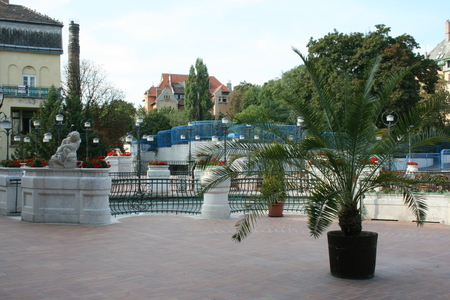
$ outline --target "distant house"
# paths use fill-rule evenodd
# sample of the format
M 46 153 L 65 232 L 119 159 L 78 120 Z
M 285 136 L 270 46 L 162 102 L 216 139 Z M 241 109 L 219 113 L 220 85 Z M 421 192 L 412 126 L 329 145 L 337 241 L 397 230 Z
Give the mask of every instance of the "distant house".
M 144 93 L 144 106 L 147 112 L 149 111 L 163 107 L 172 107 L 176 109 L 183 110 L 184 108 L 184 95 L 185 83 L 188 79 L 188 75 L 174 74 L 162 73 L 161 81 L 157 86 L 153 86 Z M 211 100 L 214 104 L 211 113 L 217 118 L 221 115 L 226 115 L 228 111 L 228 98 L 231 91 L 231 84 L 224 85 L 213 76 L 209 76 L 210 82 L 210 88 Z
M 62 33 L 63 23 L 23 6 L 10 4 L 8 0 L 0 0 L 0 97 L 3 101 L 0 105 L 0 118 L 12 120 L 12 128 L 9 133 L 11 135 L 9 145 L 6 144 L 6 137 L 0 141 L 0 159 L 4 159 L 7 147 L 15 146 L 18 142 L 11 142 L 12 136 L 19 135 L 23 136 L 29 133 L 31 128 L 31 119 L 34 113 L 38 111 L 39 105 L 48 95 L 49 88 L 53 85 L 58 89 L 61 81 L 61 67 L 60 58 L 63 52 L 62 43 Z
M 437 64 L 441 67 L 443 78 L 449 82 L 448 86 L 450 89 L 450 22 L 448 19 L 445 23 L 445 39 L 434 48 L 430 53 L 426 54 L 427 58 L 435 60 Z

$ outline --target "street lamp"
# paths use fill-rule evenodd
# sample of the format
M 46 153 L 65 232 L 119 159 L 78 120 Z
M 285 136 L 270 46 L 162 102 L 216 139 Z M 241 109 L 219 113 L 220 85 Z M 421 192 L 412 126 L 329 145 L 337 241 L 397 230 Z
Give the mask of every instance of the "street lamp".
M 38 137 L 39 131 L 42 129 L 38 126 L 40 126 L 40 121 L 38 120 L 34 120 L 33 123 L 34 128 L 32 128 L 35 134 L 35 155 L 37 158 L 38 154 Z
M 398 114 L 394 111 L 389 111 L 391 112 L 385 111 L 382 115 L 382 121 L 387 127 L 387 134 L 389 138 L 391 133 L 392 128 L 398 121 Z M 388 168 L 390 171 L 392 168 L 392 159 L 393 159 L 392 157 L 389 161 Z
M 49 142 L 52 138 L 52 134 L 50 133 L 45 133 L 44 135 L 43 142 Z
M 6 134 L 7 139 L 6 142 L 6 160 L 9 160 L 9 138 L 10 132 L 12 128 L 12 123 L 3 112 L 0 112 L 4 115 L 4 119 L 0 121 L 0 128 L 4 129 Z
M 297 124 L 299 139 L 299 143 L 302 137 L 303 124 L 304 120 L 302 116 L 298 116 L 300 117 L 297 117 Z
M 64 116 L 61 114 L 57 114 L 55 117 L 55 118 L 57 122 L 56 124 L 55 122 L 55 126 L 57 126 L 58 142 L 58 147 L 60 144 L 61 138 L 61 134 L 62 126 L 66 125 L 62 123 L 64 119 Z
M 86 137 L 86 158 L 89 158 L 89 132 L 93 131 L 92 130 L 91 127 L 91 123 L 89 121 L 85 121 L 87 122 L 84 122 L 84 129 Z
M 143 120 L 144 119 L 140 116 L 136 118 L 135 129 L 135 131 L 137 135 L 137 154 L 136 158 L 137 162 L 137 167 L 138 187 L 138 195 L 142 196 L 141 185 L 141 132 Z M 130 132 L 126 137 L 126 142 L 131 144 L 131 143 L 133 139 L 133 136 Z M 148 140 L 148 136 L 146 136 L 147 141 Z
M 225 155 L 224 159 L 225 165 L 227 162 L 227 139 L 228 125 L 227 125 L 229 121 L 228 118 L 224 117 L 223 119 L 222 117 L 222 126 L 224 134 L 224 149 Z
M 382 122 L 387 126 L 388 130 L 387 132 L 389 136 L 393 126 L 398 122 L 398 114 L 394 111 L 389 111 L 391 112 L 385 111 L 382 115 Z
M 246 124 L 247 135 L 247 139 L 250 141 L 252 126 L 251 124 Z

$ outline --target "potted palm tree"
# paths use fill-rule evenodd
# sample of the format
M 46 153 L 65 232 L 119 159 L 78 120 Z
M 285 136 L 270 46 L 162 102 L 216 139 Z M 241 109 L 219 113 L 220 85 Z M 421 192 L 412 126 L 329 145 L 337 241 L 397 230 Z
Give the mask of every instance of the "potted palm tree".
M 265 169 L 262 173 L 262 180 L 260 192 L 263 199 L 272 199 L 268 205 L 268 217 L 283 217 L 283 208 L 285 203 L 286 195 L 285 178 L 285 174 L 283 166 L 275 161 L 267 161 L 265 164 Z
M 216 177 L 216 182 L 228 177 L 247 176 L 257 172 L 259 167 L 270 162 L 297 168 L 310 177 L 310 192 L 307 205 L 308 225 L 311 235 L 317 238 L 324 233 L 334 221 L 338 220 L 341 230 L 328 232 L 330 268 L 332 275 L 341 278 L 364 279 L 374 277 L 377 233 L 362 231 L 365 194 L 388 184 L 396 186 L 402 190 L 404 203 L 416 217 L 417 225 L 422 226 L 426 218 L 427 205 L 425 199 L 417 191 L 419 186 L 425 182 L 437 182 L 443 180 L 429 175 L 423 175 L 412 178 L 406 174 L 386 170 L 395 155 L 408 152 L 409 147 L 417 147 L 441 140 L 435 131 L 417 133 L 410 143 L 404 142 L 404 137 L 413 136 L 441 106 L 440 100 L 436 98 L 426 102 L 420 103 L 400 118 L 396 125 L 395 131 L 388 131 L 376 126 L 385 105 L 395 87 L 411 69 L 406 69 L 390 77 L 375 94 L 373 88 L 374 78 L 380 58 L 376 59 L 365 83 L 360 86 L 346 86 L 346 93 L 336 93 L 323 82 L 312 64 L 298 50 L 294 49 L 303 61 L 310 75 L 318 96 L 318 102 L 306 101 L 294 98 L 285 98 L 298 115 L 303 117 L 307 135 L 300 141 L 293 141 L 278 133 L 279 138 L 285 142 L 258 145 L 235 142 L 229 142 L 227 149 L 248 158 L 237 163 L 232 163 L 222 170 L 222 174 Z M 242 219 L 236 224 L 237 230 L 232 239 L 238 243 L 250 234 L 257 218 L 263 216 L 267 206 L 274 203 L 274 196 L 266 195 L 252 205 Z M 284 182 L 286 191 L 299 189 L 293 180 Z M 223 156 L 226 149 L 211 149 L 211 155 Z M 258 123 L 263 129 L 277 131 L 270 124 Z

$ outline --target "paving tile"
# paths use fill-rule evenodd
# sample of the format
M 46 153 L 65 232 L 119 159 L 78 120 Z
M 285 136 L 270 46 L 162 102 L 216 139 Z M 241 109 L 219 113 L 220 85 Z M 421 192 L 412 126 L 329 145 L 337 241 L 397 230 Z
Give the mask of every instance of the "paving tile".
M 193 216 L 156 214 L 124 217 L 109 226 L 74 226 L 51 224 L 31 224 L 9 217 L 0 217 L 0 299 L 118 299 L 122 300 L 135 299 L 201 299 L 371 299 L 450 299 L 450 226 L 441 224 L 427 224 L 423 227 L 416 227 L 414 223 L 367 221 L 363 223 L 364 230 L 379 232 L 376 276 L 369 280 L 345 280 L 332 277 L 329 273 L 326 235 L 316 239 L 310 237 L 306 225 L 306 216 L 287 213 L 283 218 L 261 218 L 251 236 L 240 244 L 231 241 L 237 216 L 224 220 L 206 220 Z M 337 224 L 333 224 L 331 229 L 338 229 Z

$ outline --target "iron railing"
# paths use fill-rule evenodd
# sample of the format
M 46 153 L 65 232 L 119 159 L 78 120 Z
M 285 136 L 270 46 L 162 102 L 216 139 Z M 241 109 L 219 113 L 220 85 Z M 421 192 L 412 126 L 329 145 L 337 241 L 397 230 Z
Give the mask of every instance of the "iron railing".
M 20 211 L 19 208 L 18 197 L 20 192 L 19 189 L 20 186 L 21 188 L 21 178 L 13 178 L 8 181 L 10 181 L 10 185 L 15 185 L 15 210 L 8 213 L 17 215 L 21 214 L 22 204 L 20 204 Z
M 232 179 L 229 195 L 229 202 L 232 213 L 247 212 L 253 209 L 252 206 L 261 196 L 260 190 L 262 183 L 262 178 L 256 177 L 254 178 L 240 178 Z M 308 183 L 306 179 L 294 177 L 287 177 L 289 189 L 287 192 L 287 196 L 285 200 L 284 211 L 297 212 L 304 213 L 305 211 L 307 201 L 306 198 L 307 187 Z
M 110 196 L 110 207 L 112 215 L 137 213 L 175 213 L 200 214 L 203 201 L 199 180 L 188 177 L 184 177 L 165 179 L 153 179 L 132 177 L 132 173 L 112 173 L 112 186 Z M 237 178 L 231 180 L 231 185 L 229 193 L 229 202 L 232 213 L 246 212 L 253 209 L 252 204 L 261 197 L 259 190 L 262 182 L 262 178 Z M 306 188 L 307 182 L 303 178 L 288 177 L 291 185 L 297 187 L 288 191 L 284 209 L 286 211 L 304 213 L 306 202 Z
M 7 97 L 24 97 L 43 98 L 47 98 L 49 94 L 49 89 L 51 88 L 45 87 L 34 87 L 14 86 L 3 86 L 3 92 L 6 98 Z M 61 95 L 61 89 L 57 89 L 58 95 Z
M 173 179 L 121 178 L 112 180 L 112 186 L 110 196 L 110 207 L 112 215 L 122 214 L 147 212 L 152 213 L 179 213 L 196 214 L 200 213 L 201 207 L 203 200 L 199 195 L 200 190 L 198 180 L 188 179 Z

